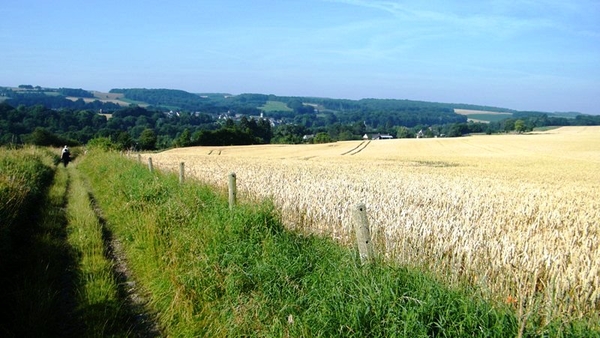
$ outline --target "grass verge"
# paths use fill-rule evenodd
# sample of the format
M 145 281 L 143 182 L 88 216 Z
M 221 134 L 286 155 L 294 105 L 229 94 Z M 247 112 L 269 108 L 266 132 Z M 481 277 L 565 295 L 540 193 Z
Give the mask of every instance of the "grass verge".
M 64 324 L 68 322 L 65 314 L 69 312 L 68 307 L 72 304 L 65 293 L 67 280 L 63 271 L 68 269 L 72 258 L 69 248 L 65 246 L 64 218 L 65 194 L 68 184 L 68 177 L 64 171 L 56 171 L 53 165 L 53 155 L 49 152 L 33 148 L 23 150 L 2 152 L 0 163 L 0 179 L 2 187 L 1 203 L 2 251 L 0 258 L 0 324 L 0 335 L 6 337 L 60 336 L 64 331 Z
M 43 198 L 47 188 L 51 183 L 53 175 L 52 158 L 38 150 L 34 148 L 19 150 L 12 150 L 0 147 L 0 250 L 10 251 L 11 237 L 27 231 L 27 216 Z

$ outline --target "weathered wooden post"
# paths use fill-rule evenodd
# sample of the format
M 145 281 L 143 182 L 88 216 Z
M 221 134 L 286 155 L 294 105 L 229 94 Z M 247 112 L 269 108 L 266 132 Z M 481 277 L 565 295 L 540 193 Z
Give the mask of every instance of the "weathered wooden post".
M 353 211 L 352 216 L 355 230 L 361 263 L 368 263 L 372 261 L 374 256 L 368 220 L 366 210 L 366 205 L 362 203 L 357 205 Z
M 184 180 L 184 162 L 180 162 L 179 167 L 179 180 L 180 184 L 183 184 Z
M 236 185 L 236 174 L 233 172 L 229 174 L 229 204 L 230 210 L 234 210 L 233 209 L 236 203 L 237 188 Z
M 152 159 L 150 156 L 148 159 L 148 167 L 150 172 L 153 172 L 153 168 Z
M 137 154 L 137 157 L 138 163 L 141 163 L 141 154 Z

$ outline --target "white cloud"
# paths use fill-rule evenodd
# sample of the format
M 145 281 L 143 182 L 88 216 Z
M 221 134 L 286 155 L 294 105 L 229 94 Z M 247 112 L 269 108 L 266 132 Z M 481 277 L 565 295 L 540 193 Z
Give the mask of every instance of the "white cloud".
M 530 30 L 555 29 L 561 25 L 559 21 L 543 12 L 535 10 L 542 5 L 535 1 L 523 2 L 506 1 L 472 2 L 425 2 L 387 1 L 348 0 L 331 0 L 339 3 L 379 10 L 388 14 L 408 26 L 427 26 L 442 31 L 449 36 L 458 34 L 469 35 L 486 35 L 499 38 L 508 38 Z

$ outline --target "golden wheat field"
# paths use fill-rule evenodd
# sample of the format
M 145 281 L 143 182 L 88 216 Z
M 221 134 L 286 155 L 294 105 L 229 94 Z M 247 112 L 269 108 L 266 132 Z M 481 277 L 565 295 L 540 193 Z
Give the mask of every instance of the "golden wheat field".
M 178 170 L 180 161 L 185 163 L 186 174 L 226 189 L 228 173 L 236 172 L 240 198 L 272 198 L 289 228 L 326 234 L 346 244 L 352 244 L 351 211 L 359 203 L 366 204 L 374 244 L 379 255 L 406 264 L 428 268 L 449 283 L 468 282 L 478 286 L 486 295 L 511 303 L 523 317 L 530 311 L 542 311 L 548 318 L 584 316 L 600 310 L 600 250 L 598 245 L 600 232 L 600 127 L 565 127 L 549 131 L 522 135 L 498 135 L 455 138 L 376 140 L 370 142 L 352 141 L 313 145 L 278 145 L 181 148 L 150 155 L 155 166 L 168 170 Z

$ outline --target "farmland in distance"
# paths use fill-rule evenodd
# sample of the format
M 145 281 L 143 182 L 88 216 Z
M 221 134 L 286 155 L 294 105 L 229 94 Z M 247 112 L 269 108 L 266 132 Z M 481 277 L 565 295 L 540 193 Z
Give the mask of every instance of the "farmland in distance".
M 512 117 L 513 114 L 509 112 L 501 112 L 485 111 L 477 110 L 461 109 L 455 108 L 454 111 L 457 114 L 464 115 L 468 117 L 468 121 L 488 123 L 492 121 L 500 121 L 504 119 Z
M 545 313 L 548 318 L 588 316 L 600 310 L 600 251 L 598 244 L 600 212 L 600 127 L 564 127 L 544 132 L 521 135 L 501 135 L 452 138 L 353 141 L 314 145 L 272 145 L 225 147 L 198 147 L 175 149 L 152 155 L 154 165 L 169 170 L 178 170 L 179 162 L 185 162 L 186 176 L 192 176 L 225 189 L 229 172 L 236 172 L 240 196 L 247 199 L 271 198 L 279 209 L 285 222 L 291 229 L 326 234 L 346 244 L 353 244 L 350 212 L 356 204 L 365 202 L 377 252 L 391 260 L 428 269 L 449 283 L 467 282 L 479 287 L 486 296 L 511 304 L 522 318 L 533 311 Z

